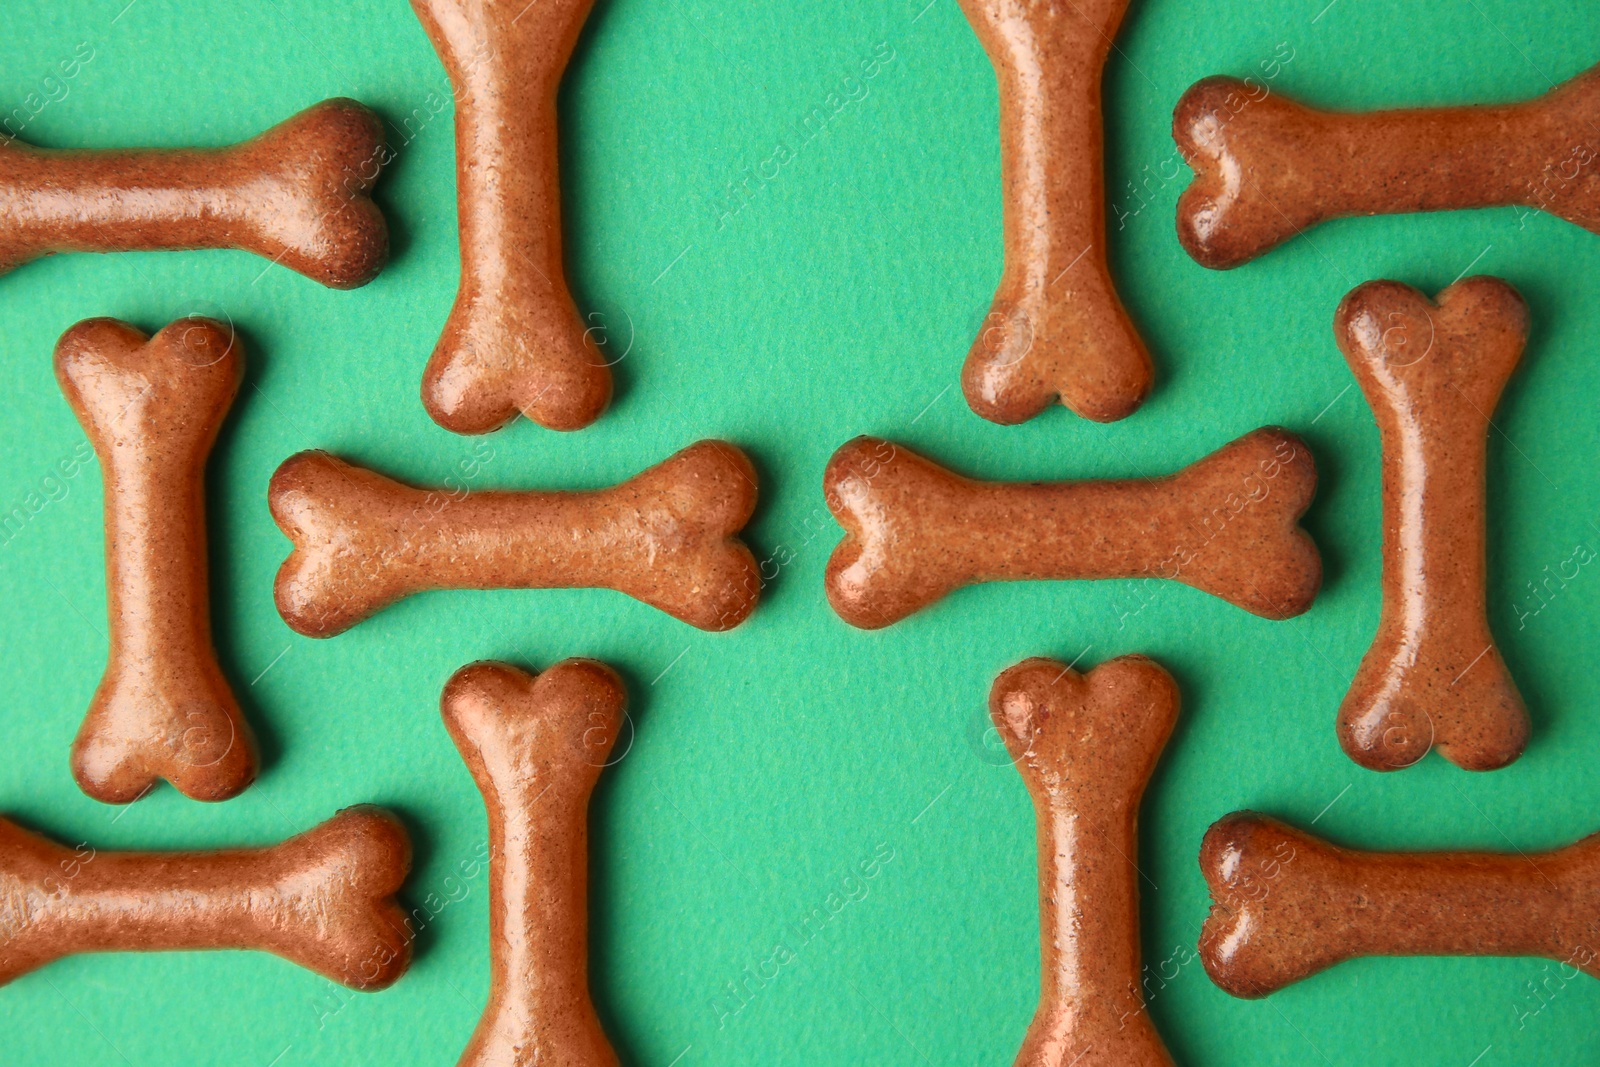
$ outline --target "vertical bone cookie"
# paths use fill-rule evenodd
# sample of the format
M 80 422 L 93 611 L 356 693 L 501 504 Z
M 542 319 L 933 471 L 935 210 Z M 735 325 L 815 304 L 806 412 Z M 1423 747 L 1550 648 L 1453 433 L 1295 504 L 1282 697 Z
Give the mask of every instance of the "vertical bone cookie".
M 1413 288 L 1394 282 L 1371 282 L 1349 293 L 1336 314 L 1336 338 L 1375 414 L 1382 446 L 1383 486 L 1382 608 L 1378 631 L 1339 710 L 1338 734 L 1349 757 L 1372 770 L 1393 770 L 1417 762 L 1431 746 L 1456 765 L 1473 770 L 1497 769 L 1518 758 L 1530 733 L 1528 714 L 1490 633 L 1485 606 L 1485 466 L 1489 422 L 1505 384 L 1521 358 L 1528 330 L 1527 308 L 1517 292 L 1499 279 L 1478 277 L 1459 282 L 1440 294 L 1437 306 Z
M 1007 425 L 1027 421 L 1057 399 L 1079 415 L 1097 421 L 1113 421 L 1131 414 L 1148 395 L 1153 375 L 1150 358 L 1114 287 L 1106 257 L 1106 214 L 1101 92 L 1102 71 L 1129 0 L 1087 0 L 1061 5 L 1012 0 L 961 0 L 962 6 L 991 59 L 999 84 L 1005 261 L 1003 275 L 989 315 L 966 360 L 962 381 L 970 407 L 984 418 Z
M 989 581 L 1158 577 L 1183 582 L 1265 617 L 1282 620 L 1307 610 L 1321 585 L 1321 562 L 1315 546 L 1298 522 L 1316 491 L 1316 470 L 1307 445 L 1285 430 L 1265 428 L 1250 433 L 1177 474 L 1157 479 L 1047 483 L 989 483 L 961 477 L 891 442 L 861 437 L 838 449 L 827 467 L 823 481 L 828 506 L 846 534 L 831 556 L 826 573 L 827 595 L 836 612 L 851 625 L 870 629 L 891 625 L 964 585 Z
M 368 195 L 379 174 L 386 150 L 381 120 L 356 101 L 335 99 L 313 106 L 249 142 L 222 149 L 104 151 L 44 150 L 0 138 L 0 273 L 53 253 L 158 250 L 238 249 L 255 253 L 335 289 L 353 289 L 373 280 L 388 259 L 386 220 Z
M 68 849 L 0 818 L 0 985 L 67 955 L 92 952 L 245 949 L 267 951 L 352 988 L 369 991 L 393 984 L 410 966 L 410 940 L 403 911 L 394 898 L 411 866 L 410 840 L 397 819 L 379 807 L 359 806 L 344 810 L 320 826 L 271 848 L 213 852 L 108 853 L 84 845 Z
M 589 995 L 587 963 L 588 808 L 590 796 L 617 736 L 626 703 L 626 690 L 611 668 L 592 660 L 566 660 L 536 677 L 504 664 L 479 663 L 460 669 L 445 687 L 441 702 L 445 723 L 484 798 L 488 816 L 490 855 L 490 992 L 487 1007 L 460 1063 L 461 1067 L 529 1067 L 544 1063 L 615 1067 L 619 1062 L 602 1029 Z
M 455 304 L 425 372 L 421 397 L 431 417 L 444 428 L 463 434 L 487 433 L 522 413 L 549 429 L 576 430 L 596 420 L 610 401 L 612 384 L 607 362 L 580 317 L 566 283 L 562 245 L 556 97 L 562 74 L 594 0 L 412 0 L 412 5 L 447 70 L 456 94 L 457 168 L 461 279 Z
M 1041 963 L 1041 1001 L 1014 1064 L 1018 1067 L 1140 1067 L 1173 1063 L 1146 1012 L 1141 983 L 1137 814 L 1142 795 L 1178 716 L 1180 694 L 1167 671 L 1143 656 L 1125 656 L 1083 674 L 1050 659 L 1030 659 L 1002 673 L 993 684 L 989 709 L 1033 800 L 1038 832 Z
M 320 452 L 305 452 L 286 460 L 274 476 L 268 493 L 273 516 L 296 547 L 277 574 L 276 601 L 283 619 L 300 634 L 331 637 L 408 594 L 434 589 L 551 588 L 607 588 L 620 591 L 704 630 L 729 630 L 754 611 L 761 585 L 755 558 L 736 536 L 753 512 L 757 491 L 753 466 L 739 449 L 719 441 L 701 441 L 617 487 L 587 492 L 474 492 L 451 496 L 412 488 Z
M 1320 222 L 1341 217 L 1519 205 L 1545 210 L 1594 232 L 1600 228 L 1600 67 L 1595 67 L 1537 99 L 1513 105 L 1404 110 L 1354 114 L 1315 111 L 1279 96 L 1260 97 L 1241 81 L 1220 76 L 1200 81 L 1185 94 L 1174 111 L 1174 139 L 1197 177 L 1178 200 L 1179 241 L 1198 263 L 1217 270 L 1243 265 Z
M 175 322 L 149 338 L 130 325 L 110 319 L 87 320 L 73 327 L 57 342 L 56 377 L 101 461 L 104 485 L 110 661 L 72 749 L 73 774 L 86 794 L 108 803 L 132 802 L 163 778 L 191 798 L 215 801 L 235 796 L 253 781 L 257 769 L 254 740 L 216 658 L 211 636 L 203 480 L 205 461 L 242 378 L 243 346 L 230 327 L 198 317 Z
M 1600 907 L 1600 834 L 1551 852 L 1506 854 L 1473 852 L 1381 853 L 1340 848 L 1265 816 L 1246 811 L 1229 815 L 1212 826 L 1201 845 L 1200 864 L 1214 900 L 1199 943 L 1202 963 L 1217 986 L 1239 998 L 1261 998 L 1345 960 L 1373 956 L 1532 956 L 1548 958 L 1600 978 Z

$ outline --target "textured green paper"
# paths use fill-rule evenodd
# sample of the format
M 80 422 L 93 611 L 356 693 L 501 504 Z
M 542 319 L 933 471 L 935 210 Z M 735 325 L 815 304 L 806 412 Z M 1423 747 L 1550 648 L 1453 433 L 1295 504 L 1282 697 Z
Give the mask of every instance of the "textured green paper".
M 1285 53 L 1271 88 L 1326 107 L 1521 100 L 1595 62 L 1600 12 L 1593 4 L 1497 0 L 1136 0 L 1106 80 L 1114 270 L 1158 363 L 1158 389 L 1134 418 L 1099 427 L 1057 409 L 1020 428 L 978 420 L 952 386 L 1000 274 L 996 82 L 955 0 L 599 0 L 564 87 L 562 110 L 568 252 L 574 292 L 620 354 L 617 403 L 594 428 L 562 436 L 523 422 L 493 436 L 475 487 L 596 486 L 619 481 L 700 437 L 723 436 L 751 452 L 764 484 L 750 543 L 783 566 L 755 617 L 732 634 L 706 635 L 606 591 L 419 595 L 328 642 L 294 636 L 273 611 L 270 583 L 288 548 L 265 507 L 266 481 L 290 453 L 315 446 L 419 483 L 440 483 L 485 445 L 435 428 L 417 400 L 420 375 L 457 287 L 452 118 L 444 72 L 404 0 L 11 0 L 0 33 L 0 114 L 25 106 L 24 138 L 49 147 L 228 144 L 328 96 L 351 95 L 383 112 L 399 155 L 378 190 L 395 232 L 394 264 L 367 289 L 338 294 L 242 252 L 58 257 L 0 278 L 0 507 L 55 494 L 0 551 L 4 759 L 0 808 L 59 839 L 107 848 L 187 848 L 276 841 L 359 801 L 393 806 L 416 834 L 417 866 L 405 898 L 427 914 L 413 971 L 389 992 L 358 996 L 268 955 L 229 953 L 74 957 L 0 989 L 0 1064 L 275 1065 L 453 1064 L 476 1022 L 487 990 L 487 878 L 459 878 L 486 835 L 482 804 L 437 715 L 438 690 L 455 667 L 488 656 L 537 667 L 580 653 L 617 663 L 631 685 L 636 736 L 593 803 L 593 989 L 610 1034 L 629 1066 L 1009 1064 L 1038 998 L 1033 814 L 1017 774 L 984 745 L 984 702 L 994 674 L 1026 656 L 1156 655 L 1179 678 L 1186 707 L 1143 810 L 1145 959 L 1162 972 L 1149 1008 L 1180 1064 L 1579 1065 L 1600 1060 L 1600 983 L 1561 980 L 1538 959 L 1351 962 L 1258 1003 L 1224 996 L 1189 957 L 1209 902 L 1194 860 L 1204 828 L 1226 812 L 1252 806 L 1364 847 L 1546 848 L 1600 826 L 1599 577 L 1588 567 L 1536 613 L 1527 587 L 1600 535 L 1596 465 L 1600 239 L 1555 219 L 1508 210 L 1332 223 L 1231 274 L 1200 269 L 1177 246 L 1171 109 L 1187 85 L 1210 73 L 1250 74 Z M 1533 744 L 1511 769 L 1474 777 L 1435 759 L 1390 777 L 1359 770 L 1337 748 L 1332 716 L 1378 620 L 1378 435 L 1330 335 L 1337 300 L 1362 280 L 1393 276 L 1434 292 L 1468 268 L 1512 280 L 1533 308 L 1532 345 L 1497 414 L 1490 466 L 1491 619 L 1536 723 Z M 838 530 L 824 509 L 819 479 L 831 450 L 858 432 L 893 437 L 969 474 L 1016 479 L 1169 472 L 1264 422 L 1287 425 L 1312 443 L 1323 481 L 1308 522 L 1327 560 L 1326 591 L 1303 618 L 1268 623 L 1183 586 L 1141 600 L 1135 583 L 996 585 L 965 591 L 882 633 L 852 631 L 827 609 L 820 580 Z M 238 800 L 206 807 L 164 789 L 126 810 L 87 800 L 70 779 L 66 754 L 106 657 L 100 477 L 93 463 L 63 486 L 43 480 L 83 439 L 51 375 L 51 345 L 77 319 L 113 314 L 152 330 L 189 312 L 231 318 L 248 343 L 248 379 L 214 453 L 209 487 L 217 638 L 222 662 L 264 743 L 263 778 Z M 746 1003 L 724 998 L 782 939 L 798 954 Z M 730 218 L 726 191 L 782 145 L 792 157 Z M 785 939 L 801 916 L 855 893 L 803 947 Z M 803 120 L 833 93 L 847 101 L 809 142 Z M 85 45 L 93 56 L 67 81 L 45 81 Z M 883 851 L 894 857 L 859 885 L 846 874 Z M 890 56 L 867 83 L 843 81 L 872 56 Z

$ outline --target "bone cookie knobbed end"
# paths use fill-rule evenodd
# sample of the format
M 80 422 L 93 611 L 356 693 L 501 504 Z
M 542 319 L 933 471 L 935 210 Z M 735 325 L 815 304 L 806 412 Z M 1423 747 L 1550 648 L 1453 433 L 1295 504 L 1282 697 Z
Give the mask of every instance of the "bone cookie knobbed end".
M 205 461 L 243 376 L 243 344 L 229 326 L 195 317 L 174 322 L 150 338 L 128 324 L 109 319 L 86 320 L 67 331 L 56 346 L 55 366 L 61 389 L 99 457 L 104 483 L 109 647 L 107 667 L 72 748 L 73 775 L 87 794 L 110 804 L 135 801 L 163 778 L 192 799 L 215 801 L 235 796 L 255 779 L 257 764 L 255 741 L 217 661 L 211 634 L 204 498 Z
M 1500 279 L 1477 277 L 1455 283 L 1432 300 L 1410 286 L 1391 281 L 1368 282 L 1345 297 L 1335 318 L 1336 339 L 1375 415 L 1382 448 L 1384 523 L 1382 603 L 1378 630 L 1340 707 L 1337 725 L 1340 742 L 1354 762 L 1385 772 L 1410 767 L 1434 749 L 1464 770 L 1491 770 L 1510 764 L 1525 750 L 1530 731 L 1529 713 L 1493 638 L 1486 607 L 1486 484 L 1487 442 L 1496 405 L 1524 350 L 1529 327 L 1528 309 L 1519 293 Z

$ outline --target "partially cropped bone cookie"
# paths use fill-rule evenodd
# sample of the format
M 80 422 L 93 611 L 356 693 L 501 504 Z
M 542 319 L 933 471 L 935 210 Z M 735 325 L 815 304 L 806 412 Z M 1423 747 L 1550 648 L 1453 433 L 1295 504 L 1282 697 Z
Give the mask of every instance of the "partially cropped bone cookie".
M 0 985 L 67 955 L 92 952 L 218 949 L 250 949 L 270 952 L 352 988 L 367 990 L 389 986 L 409 968 L 411 940 L 404 913 L 394 898 L 409 871 L 411 855 L 409 836 L 393 816 L 377 807 L 350 807 L 314 829 L 270 848 L 213 852 L 117 853 L 61 846 L 0 818 Z
M 1146 786 L 1175 723 L 1179 708 L 1178 687 L 1163 668 L 1143 656 L 1126 656 L 1081 674 L 1051 659 L 1029 659 L 997 677 L 990 696 L 990 712 L 1033 798 L 1037 831 L 1041 948 L 1041 1000 L 1015 1062 L 1016 1067 L 1152 1067 L 1173 1063 L 1148 1015 L 1142 992 L 1138 871 L 1138 809 Z
M 1032 419 L 1056 399 L 1084 418 L 1109 422 L 1135 411 L 1150 390 L 1153 374 L 1150 358 L 1115 289 L 1108 266 L 1101 86 L 1103 68 L 1129 0 L 1082 0 L 1068 4 L 1029 3 L 1022 0 L 961 0 L 961 4 L 991 59 L 999 82 L 1005 259 L 1004 271 L 990 312 L 968 354 L 962 381 L 971 409 L 990 421 L 1010 424 Z
M 487 1007 L 460 1063 L 461 1067 L 533 1067 L 550 1064 L 615 1067 L 619 1061 L 601 1027 L 589 994 L 587 962 L 588 809 L 591 793 L 608 760 L 623 721 L 627 693 L 613 670 L 597 661 L 574 659 L 555 665 L 536 678 L 505 664 L 479 663 L 463 668 L 450 680 L 440 700 L 445 723 L 485 800 L 490 848 L 490 992 Z
M 57 380 L 100 458 L 105 486 L 105 533 L 110 650 L 107 668 L 72 749 L 73 773 L 86 794 L 115 804 L 135 800 L 161 778 L 196 800 L 223 800 L 243 790 L 256 776 L 255 742 L 216 660 L 211 634 L 203 484 L 206 459 L 244 373 L 242 344 L 230 327 L 207 319 L 181 319 L 149 338 L 129 324 L 96 318 L 76 325 L 59 340 L 55 355 Z
M 578 312 L 567 286 L 563 256 L 556 100 L 562 74 L 594 0 L 412 0 L 412 5 L 444 65 L 456 93 L 457 171 L 461 280 L 456 302 L 423 377 L 422 397 L 429 414 L 444 428 L 463 434 L 486 433 L 504 424 L 519 412 L 551 429 L 574 430 L 592 423 L 608 405 L 613 387 L 608 362 Z
M 1315 545 L 1298 523 L 1316 491 L 1316 469 L 1305 443 L 1282 429 L 1265 428 L 1244 436 L 1175 475 L 1157 479 L 1047 483 L 988 483 L 962 477 L 890 442 L 862 436 L 836 451 L 823 477 L 828 507 L 847 532 L 826 567 L 827 595 L 836 612 L 850 624 L 868 629 L 888 626 L 967 584 L 1003 580 L 1159 577 L 1180 581 L 1268 618 L 1287 618 L 1307 610 L 1321 585 L 1321 563 Z
M 268 489 L 272 514 L 296 547 L 277 575 L 276 601 L 284 620 L 299 633 L 320 638 L 337 634 L 407 594 L 433 589 L 552 588 L 608 588 L 623 592 L 704 630 L 726 630 L 741 623 L 755 608 L 761 584 L 755 559 L 736 535 L 752 515 L 757 493 L 754 469 L 740 449 L 719 441 L 701 441 L 617 487 L 587 492 L 476 492 L 452 497 L 411 488 L 322 452 L 301 453 L 282 464 Z
M 1177 144 L 1197 176 L 1178 203 L 1178 233 L 1184 248 L 1202 265 L 1220 270 L 1242 265 L 1320 222 L 1339 217 L 1519 205 L 1548 211 L 1592 231 L 1600 232 L 1600 67 L 1593 68 L 1537 99 L 1513 105 L 1348 113 L 1314 111 L 1279 96 L 1261 97 L 1239 80 L 1218 76 L 1196 83 L 1176 106 L 1173 129 Z
M 384 218 L 368 195 L 378 175 L 385 152 L 382 123 L 374 113 L 352 100 L 335 99 L 313 106 L 253 140 L 225 149 L 101 151 L 44 150 L 0 138 L 0 272 L 52 253 L 234 248 L 252 252 L 335 289 L 363 286 L 378 274 L 388 258 L 388 236 Z
M 1396 282 L 1371 282 L 1349 293 L 1336 313 L 1335 336 L 1375 414 L 1382 446 L 1384 533 L 1382 552 L 1382 609 L 1377 632 L 1339 711 L 1338 738 L 1353 760 L 1374 770 L 1393 770 L 1417 762 L 1432 747 L 1457 765 L 1474 770 L 1498 769 L 1519 757 L 1527 742 L 1530 722 L 1521 697 L 1494 642 L 1486 615 L 1486 450 L 1491 418 L 1504 386 L 1521 359 L 1528 331 L 1527 306 L 1515 290 L 1498 279 L 1477 277 L 1456 283 L 1432 302 L 1416 290 Z
M 1203 928 L 1199 946 L 1202 963 L 1217 986 L 1237 997 L 1260 998 L 1345 960 L 1370 956 L 1543 956 L 1600 978 L 1600 908 L 1600 834 L 1551 852 L 1529 854 L 1468 852 L 1382 853 L 1340 848 L 1254 812 L 1239 812 L 1216 822 L 1204 837 L 1199 862 L 1215 902 Z

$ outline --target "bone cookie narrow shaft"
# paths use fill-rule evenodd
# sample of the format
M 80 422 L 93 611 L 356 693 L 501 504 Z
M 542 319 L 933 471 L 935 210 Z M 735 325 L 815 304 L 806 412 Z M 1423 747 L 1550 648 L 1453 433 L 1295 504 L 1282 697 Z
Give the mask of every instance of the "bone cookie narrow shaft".
M 404 914 L 394 898 L 410 869 L 410 838 L 394 816 L 379 808 L 359 805 L 290 840 L 269 848 L 215 852 L 109 853 L 81 844 L 75 849 L 62 846 L 0 818 L 0 952 L 0 985 L 66 955 L 91 952 L 217 949 L 250 949 L 270 952 L 354 989 L 379 989 L 396 981 L 410 965 L 410 940 Z
M 990 711 L 1033 800 L 1038 832 L 1041 959 L 1041 1001 L 1015 1063 L 1017 1067 L 1138 1067 L 1173 1063 L 1145 1009 L 1141 983 L 1137 814 L 1141 798 L 1180 709 L 1176 684 L 1163 668 L 1143 656 L 1126 656 L 1083 674 L 1050 659 L 1030 659 L 1002 673 L 991 688 Z
M 588 808 L 590 796 L 616 738 L 626 703 L 626 690 L 612 669 L 596 661 L 576 659 L 559 663 L 536 678 L 504 664 L 480 663 L 463 668 L 446 684 L 441 703 L 445 723 L 484 798 L 488 818 L 490 855 L 490 993 L 487 1007 L 460 1063 L 462 1067 L 531 1067 L 548 1063 L 585 1067 L 616 1067 L 618 1059 L 604 1034 L 589 995 L 587 959 Z
M 107 668 L 72 749 L 73 774 L 86 794 L 111 804 L 135 800 L 162 778 L 195 800 L 224 800 L 242 791 L 256 777 L 255 741 L 216 659 L 211 636 L 203 480 L 206 458 L 242 378 L 242 343 L 229 327 L 211 320 L 195 318 L 176 321 L 150 338 L 130 325 L 109 319 L 88 320 L 73 327 L 58 342 L 55 358 L 58 382 L 97 453 L 103 470 L 110 648 Z
M 251 141 L 224 149 L 104 151 L 44 150 L 0 138 L 0 273 L 40 256 L 56 253 L 235 248 L 255 253 L 335 289 L 350 289 L 366 284 L 380 272 L 388 257 L 387 223 L 368 195 L 387 157 L 382 123 L 374 113 L 353 100 L 333 99 L 311 107 Z
M 1215 270 L 1240 266 L 1322 221 L 1340 217 L 1518 205 L 1545 210 L 1592 231 L 1600 231 L 1600 67 L 1595 67 L 1535 100 L 1506 106 L 1403 110 L 1355 114 L 1314 111 L 1279 96 L 1263 97 L 1243 81 L 1219 77 L 1199 81 L 1177 104 L 1173 136 L 1197 177 L 1179 199 L 1177 220 L 1180 242 L 1196 261 Z
M 521 413 L 552 430 L 576 430 L 595 421 L 609 402 L 613 388 L 607 362 L 582 322 L 566 283 L 562 244 L 556 99 L 562 74 L 594 0 L 412 0 L 412 5 L 447 70 L 456 94 L 458 211 L 462 278 L 455 304 L 424 375 L 422 402 L 435 422 L 457 434 L 487 433 Z
M 1456 765 L 1476 771 L 1502 767 L 1521 755 L 1529 734 L 1528 714 L 1490 633 L 1485 606 L 1485 467 L 1489 422 L 1505 384 L 1521 358 L 1528 329 L 1527 307 L 1514 289 L 1498 279 L 1474 277 L 1441 292 L 1437 305 L 1409 286 L 1393 282 L 1372 282 L 1349 293 L 1336 314 L 1335 336 L 1375 414 L 1382 446 L 1383 486 L 1382 608 L 1378 630 L 1339 711 L 1339 741 L 1353 760 L 1374 770 L 1393 770 L 1417 762 L 1432 746 Z
M 962 6 L 991 59 L 999 84 L 1005 261 L 1002 279 L 982 331 L 970 350 L 963 373 L 963 389 L 973 411 L 992 421 L 1009 425 L 1032 419 L 1056 399 L 1084 418 L 1110 422 L 1130 415 L 1148 395 L 1153 375 L 1150 358 L 1115 289 L 1108 266 L 1101 87 L 1103 68 L 1129 0 L 1083 0 L 1070 4 L 1039 3 L 1034 0 L 961 0 Z
M 895 444 L 863 436 L 837 450 L 824 475 L 826 502 L 847 533 L 830 558 L 825 577 L 829 602 L 845 621 L 862 628 L 886 627 L 967 584 L 1005 580 L 1157 577 L 1178 580 L 1268 618 L 1287 618 L 1307 610 L 1320 587 L 1321 563 L 1315 546 L 1298 522 L 1315 493 L 1316 469 L 1306 444 L 1285 430 L 1266 428 L 1250 433 L 1177 474 L 1157 479 L 1047 483 L 981 482 L 955 474 Z
M 455 495 L 412 488 L 320 452 L 304 452 L 285 461 L 273 478 L 268 493 L 273 516 L 296 547 L 279 571 L 276 601 L 284 620 L 299 633 L 320 638 L 338 633 L 407 594 L 430 589 L 550 588 L 613 588 L 707 631 L 738 626 L 755 608 L 762 584 L 754 557 L 736 536 L 751 516 L 757 492 L 754 469 L 740 450 L 720 441 L 701 441 L 617 487 L 587 492 L 484 492 Z
M 1551 852 L 1506 854 L 1477 852 L 1379 853 L 1340 848 L 1254 812 L 1238 812 L 1214 823 L 1203 841 L 1199 863 L 1215 901 L 1200 938 L 1200 957 L 1214 983 L 1236 997 L 1260 998 L 1345 960 L 1368 956 L 1538 956 L 1600 978 L 1600 834 Z

